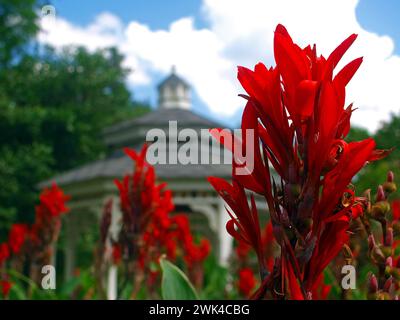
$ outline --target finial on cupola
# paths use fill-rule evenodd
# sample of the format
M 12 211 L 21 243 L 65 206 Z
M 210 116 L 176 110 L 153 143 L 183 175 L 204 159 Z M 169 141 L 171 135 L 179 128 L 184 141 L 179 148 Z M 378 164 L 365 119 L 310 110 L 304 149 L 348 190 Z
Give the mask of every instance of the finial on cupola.
M 172 64 L 170 75 L 165 79 L 158 85 L 158 100 L 159 108 L 170 109 L 176 108 L 185 109 L 190 109 L 191 105 L 191 90 L 189 84 L 176 74 L 176 66 Z

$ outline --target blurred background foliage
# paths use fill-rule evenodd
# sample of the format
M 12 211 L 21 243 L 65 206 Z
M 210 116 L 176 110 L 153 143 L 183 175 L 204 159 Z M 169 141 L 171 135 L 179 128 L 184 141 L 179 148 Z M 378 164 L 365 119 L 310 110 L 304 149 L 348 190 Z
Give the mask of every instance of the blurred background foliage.
M 372 135 L 370 135 L 366 129 L 360 128 L 352 128 L 346 140 L 349 141 L 355 141 L 364 139 L 371 136 L 376 140 L 377 148 L 384 149 L 393 149 L 392 153 L 382 160 L 370 164 L 363 169 L 358 176 L 355 177 L 354 182 L 357 192 L 360 194 L 369 188 L 373 188 L 372 193 L 376 191 L 377 186 L 385 181 L 386 174 L 390 170 L 394 171 L 396 184 L 399 185 L 400 181 L 400 113 L 398 114 L 392 114 L 390 121 L 381 124 L 380 128 Z
M 124 118 L 143 114 L 149 110 L 149 105 L 134 100 L 126 84 L 126 76 L 129 71 L 122 66 L 123 57 L 114 47 L 92 52 L 80 47 L 68 47 L 58 52 L 50 47 L 39 46 L 35 39 L 39 26 L 38 22 L 41 7 L 45 2 L 36 0 L 1 0 L 0 5 L 0 169 L 0 241 L 7 236 L 10 223 L 17 221 L 30 221 L 33 216 L 33 210 L 38 194 L 37 183 L 55 174 L 72 168 L 81 164 L 104 156 L 105 150 L 99 138 L 102 129 L 107 126 Z

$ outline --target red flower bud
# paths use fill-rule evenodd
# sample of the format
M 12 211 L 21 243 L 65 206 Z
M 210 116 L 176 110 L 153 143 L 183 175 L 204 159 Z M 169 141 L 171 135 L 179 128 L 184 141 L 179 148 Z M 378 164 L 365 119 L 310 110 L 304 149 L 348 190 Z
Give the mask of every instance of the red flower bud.
M 373 274 L 371 274 L 369 278 L 368 287 L 368 292 L 371 293 L 376 293 L 378 290 L 378 282 L 376 276 Z
M 254 275 L 252 270 L 249 268 L 243 268 L 243 269 L 239 271 L 239 278 L 238 287 L 240 292 L 247 297 L 250 295 L 256 284 L 256 279 Z
M 389 292 L 390 289 L 393 283 L 393 279 L 391 275 L 386 281 L 384 285 L 384 291 Z
M 386 260 L 386 266 L 391 267 L 393 266 L 393 261 L 392 257 L 388 257 Z
M 389 227 L 387 230 L 385 242 L 386 247 L 387 246 L 392 246 L 393 244 L 393 229 Z
M 384 190 L 382 185 L 379 185 L 378 188 L 376 198 L 376 202 L 378 202 L 386 200 L 386 198 Z
M 391 171 L 389 171 L 387 175 L 387 182 L 394 182 L 394 173 Z

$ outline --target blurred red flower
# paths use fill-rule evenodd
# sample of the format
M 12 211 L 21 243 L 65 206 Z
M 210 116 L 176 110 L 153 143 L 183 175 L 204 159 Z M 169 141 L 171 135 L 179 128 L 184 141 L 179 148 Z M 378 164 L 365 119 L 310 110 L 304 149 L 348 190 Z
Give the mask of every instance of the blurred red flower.
M 0 281 L 0 283 L 2 290 L 2 294 L 4 298 L 8 297 L 10 291 L 12 287 L 12 283 L 8 281 L 4 280 L 2 281 Z
M 210 243 L 204 239 L 197 245 L 191 232 L 189 219 L 185 214 L 170 215 L 174 208 L 171 192 L 165 183 L 157 183 L 154 167 L 147 163 L 146 158 L 147 147 L 145 144 L 140 152 L 125 147 L 124 152 L 134 161 L 134 168 L 133 173 L 125 175 L 121 180 L 114 180 L 118 188 L 120 197 L 120 207 L 122 212 L 121 227 L 116 239 L 111 239 L 114 244 L 114 251 L 118 253 L 118 258 L 121 254 L 131 266 L 127 272 L 131 272 L 139 279 L 148 278 L 147 285 L 154 284 L 159 274 L 158 266 L 159 258 L 165 253 L 170 260 L 175 260 L 178 253 L 182 254 L 190 273 L 196 274 L 196 281 L 200 281 L 202 277 L 199 273 L 199 266 L 210 253 Z M 103 216 L 102 229 L 102 240 L 107 238 L 106 232 L 109 228 L 109 222 L 111 218 L 107 216 L 111 209 L 109 203 Z M 139 280 L 136 285 L 141 284 Z
M 28 225 L 24 224 L 13 224 L 10 230 L 9 237 L 9 246 L 13 254 L 18 254 L 20 251 L 22 247 L 25 242 L 27 234 L 29 229 Z
M 62 189 L 60 189 L 54 182 L 50 188 L 45 188 L 40 195 L 40 205 L 36 207 L 36 211 L 37 219 L 43 218 L 41 216 L 47 215 L 53 217 L 59 216 L 60 214 L 65 213 L 69 211 L 65 204 L 70 198 L 70 196 L 65 195 Z
M 8 245 L 6 244 L 8 243 L 1 243 L 0 246 L 0 269 L 3 264 L 8 258 L 10 254 Z
M 239 271 L 239 279 L 238 286 L 240 293 L 247 297 L 249 297 L 251 294 L 256 285 L 256 279 L 253 272 L 250 268 L 244 268 Z

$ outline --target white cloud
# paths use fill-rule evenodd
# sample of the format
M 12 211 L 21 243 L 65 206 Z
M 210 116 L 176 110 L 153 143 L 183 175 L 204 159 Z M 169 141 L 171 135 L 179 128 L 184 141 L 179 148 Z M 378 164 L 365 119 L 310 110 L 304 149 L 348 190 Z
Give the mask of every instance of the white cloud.
M 91 50 L 112 45 L 118 46 L 127 57 L 125 64 L 134 70 L 128 80 L 133 84 L 142 84 L 149 83 L 149 74 L 153 71 L 167 73 L 172 65 L 176 65 L 178 70 L 193 86 L 202 100 L 208 105 L 211 110 L 222 117 L 232 115 L 243 106 L 243 101 L 236 96 L 241 90 L 236 79 L 236 65 L 252 66 L 260 60 L 269 65 L 273 63 L 272 47 L 273 31 L 277 23 L 283 23 L 296 41 L 302 45 L 315 42 L 320 52 L 326 55 L 351 33 L 358 33 L 359 37 L 345 58 L 345 62 L 362 55 L 365 62 L 349 86 L 348 101 L 354 101 L 359 110 L 354 113 L 354 123 L 365 126 L 371 130 L 375 130 L 380 120 L 388 119 L 390 111 L 400 111 L 400 56 L 394 55 L 394 44 L 391 38 L 375 34 L 362 28 L 356 17 L 357 0 L 337 0 L 333 1 L 309 0 L 302 1 L 290 0 L 203 0 L 202 12 L 209 23 L 209 27 L 200 29 L 194 27 L 192 18 L 182 18 L 173 22 L 167 30 L 153 30 L 135 20 L 124 26 L 118 18 L 108 13 L 103 13 L 91 24 L 85 27 L 78 27 L 59 17 L 50 27 L 43 22 L 43 29 L 47 31 L 41 33 L 40 40 L 58 46 L 69 44 L 78 44 L 85 45 Z

